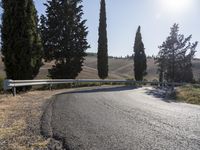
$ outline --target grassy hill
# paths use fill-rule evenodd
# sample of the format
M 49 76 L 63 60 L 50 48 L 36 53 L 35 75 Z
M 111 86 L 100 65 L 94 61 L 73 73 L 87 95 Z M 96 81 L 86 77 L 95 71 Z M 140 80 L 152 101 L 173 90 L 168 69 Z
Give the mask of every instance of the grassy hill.
M 109 57 L 109 78 L 112 79 L 123 79 L 134 78 L 133 65 L 133 60 L 124 58 L 122 59 Z M 80 79 L 98 79 L 97 68 L 97 59 L 96 55 L 90 55 L 85 58 L 85 60 L 83 70 L 79 75 L 77 78 Z M 157 68 L 157 67 L 155 64 L 154 59 L 149 58 L 147 61 L 148 67 L 147 71 L 148 73 L 147 77 L 146 75 L 145 78 L 145 79 L 149 80 L 158 79 Z M 48 70 L 49 69 L 50 69 L 53 64 L 53 62 L 49 63 L 45 63 L 45 65 L 41 67 L 40 72 L 37 77 L 37 79 L 42 79 L 47 78 Z M 193 62 L 193 70 L 195 79 L 199 79 L 200 77 L 200 61 L 199 59 L 195 59 Z M 0 75 L 4 77 L 5 77 L 5 74 L 3 64 L 1 60 L 0 61 Z

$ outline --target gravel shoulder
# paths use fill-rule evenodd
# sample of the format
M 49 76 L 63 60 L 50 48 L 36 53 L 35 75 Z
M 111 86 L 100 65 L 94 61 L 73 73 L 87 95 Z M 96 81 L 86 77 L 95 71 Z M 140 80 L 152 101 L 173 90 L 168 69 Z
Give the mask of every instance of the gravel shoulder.
M 49 103 L 53 95 L 68 91 L 70 90 L 55 90 L 53 91 L 31 91 L 27 93 L 21 94 L 14 97 L 12 95 L 6 94 L 0 95 L 0 150 L 37 150 L 50 149 L 47 147 L 52 147 L 52 145 L 58 145 L 60 143 L 50 138 L 46 138 L 41 135 L 41 118 L 44 110 Z

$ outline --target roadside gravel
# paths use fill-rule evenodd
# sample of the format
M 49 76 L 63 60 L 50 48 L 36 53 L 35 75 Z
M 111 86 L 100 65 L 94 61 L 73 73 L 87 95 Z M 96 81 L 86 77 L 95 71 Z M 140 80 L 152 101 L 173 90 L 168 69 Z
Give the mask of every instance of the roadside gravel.
M 64 90 L 42 91 L 31 91 L 27 93 L 21 94 L 14 97 L 12 95 L 6 94 L 0 95 L 0 150 L 37 150 L 43 150 L 60 147 L 56 149 L 61 149 L 62 147 L 59 142 L 54 140 L 50 138 L 45 138 L 41 135 L 40 128 L 40 121 L 45 107 L 49 102 L 53 95 L 64 92 L 68 91 L 70 90 Z

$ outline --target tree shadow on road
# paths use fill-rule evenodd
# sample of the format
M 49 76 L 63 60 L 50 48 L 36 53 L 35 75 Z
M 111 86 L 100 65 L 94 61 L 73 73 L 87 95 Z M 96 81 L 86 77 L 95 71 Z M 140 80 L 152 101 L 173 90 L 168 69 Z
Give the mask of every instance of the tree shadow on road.
M 178 102 L 175 100 L 175 96 L 174 93 L 171 93 L 170 89 L 165 88 L 167 89 L 165 89 L 157 88 L 154 88 L 150 89 L 146 89 L 146 92 L 144 92 L 148 95 L 150 95 L 160 99 L 165 102 L 169 103 L 174 102 Z
M 58 95 L 69 94 L 79 94 L 84 93 L 82 94 L 87 93 L 91 93 L 106 92 L 118 92 L 122 91 L 133 90 L 139 88 L 137 85 L 137 87 L 135 86 L 117 86 L 113 87 L 96 87 L 85 89 L 78 89 L 74 91 L 66 92 L 58 94 Z

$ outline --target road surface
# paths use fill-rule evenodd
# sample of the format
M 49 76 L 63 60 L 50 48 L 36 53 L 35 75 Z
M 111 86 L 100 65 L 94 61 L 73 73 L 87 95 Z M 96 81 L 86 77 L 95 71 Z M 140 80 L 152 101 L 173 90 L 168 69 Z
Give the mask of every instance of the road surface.
M 180 150 L 190 150 L 188 149 L 200 150 L 200 106 L 193 105 L 182 103 L 178 103 L 161 98 L 162 94 L 159 94 L 158 90 L 151 88 L 139 88 L 135 89 L 128 87 L 104 87 L 98 88 L 97 88 L 85 90 L 85 89 L 56 95 L 51 101 L 46 109 L 42 124 L 44 133 L 62 141 L 67 149 L 84 150 L 144 150 L 149 149 L 160 150 L 164 149 L 173 150 L 177 149 Z

